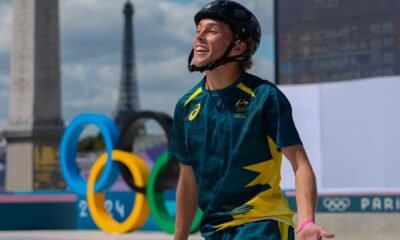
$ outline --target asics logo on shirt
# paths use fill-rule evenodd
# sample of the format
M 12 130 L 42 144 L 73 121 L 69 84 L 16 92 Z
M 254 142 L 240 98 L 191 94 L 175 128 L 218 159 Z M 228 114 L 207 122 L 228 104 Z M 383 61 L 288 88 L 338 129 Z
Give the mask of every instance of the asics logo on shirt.
M 189 115 L 189 121 L 193 121 L 196 118 L 200 111 L 201 107 L 200 103 L 198 103 L 194 108 L 190 114 Z

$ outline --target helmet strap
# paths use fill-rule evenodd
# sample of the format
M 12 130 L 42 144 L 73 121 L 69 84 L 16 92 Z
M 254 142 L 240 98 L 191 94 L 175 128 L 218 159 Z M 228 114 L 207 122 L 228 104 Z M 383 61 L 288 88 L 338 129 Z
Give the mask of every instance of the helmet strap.
M 227 63 L 237 61 L 241 61 L 249 57 L 242 54 L 243 55 L 240 55 L 232 57 L 228 57 L 228 56 L 230 52 L 240 41 L 240 39 L 237 39 L 229 45 L 223 55 L 217 60 L 213 62 L 201 67 L 197 67 L 196 65 L 192 64 L 191 64 L 194 54 L 194 48 L 192 48 L 191 52 L 188 58 L 188 70 L 191 72 L 197 71 L 201 72 L 208 71 L 206 70 L 211 71 L 216 68 Z

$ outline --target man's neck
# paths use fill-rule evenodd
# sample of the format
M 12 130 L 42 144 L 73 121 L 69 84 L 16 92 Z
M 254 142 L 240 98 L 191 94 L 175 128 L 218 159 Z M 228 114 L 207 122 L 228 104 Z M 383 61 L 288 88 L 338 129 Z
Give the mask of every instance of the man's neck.
M 219 67 L 211 71 L 207 71 L 206 74 L 206 88 L 209 90 L 218 90 L 223 89 L 234 83 L 239 77 L 242 71 L 237 64 L 233 63 L 229 63 L 227 64 Z

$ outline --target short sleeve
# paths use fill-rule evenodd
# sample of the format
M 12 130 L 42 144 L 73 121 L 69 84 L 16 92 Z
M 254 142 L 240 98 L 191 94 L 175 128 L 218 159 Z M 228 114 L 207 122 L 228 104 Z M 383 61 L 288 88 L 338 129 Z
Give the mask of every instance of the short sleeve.
M 170 159 L 186 165 L 191 165 L 187 149 L 185 142 L 185 130 L 184 123 L 183 119 L 184 119 L 183 115 L 182 104 L 181 105 L 179 101 L 175 108 L 173 120 L 173 126 L 172 133 L 170 141 L 170 145 L 169 149 L 170 153 Z
M 273 87 L 271 92 L 266 99 L 264 106 L 264 122 L 266 125 L 267 134 L 276 144 L 278 149 L 289 146 L 300 144 L 302 143 L 297 130 L 293 121 L 291 104 L 286 97 L 277 87 Z

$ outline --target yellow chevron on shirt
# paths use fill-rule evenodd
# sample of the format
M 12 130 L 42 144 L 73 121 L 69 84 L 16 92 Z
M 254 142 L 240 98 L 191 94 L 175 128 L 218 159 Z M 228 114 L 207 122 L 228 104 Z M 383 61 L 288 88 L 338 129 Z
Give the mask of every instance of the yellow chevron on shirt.
M 226 228 L 241 225 L 245 223 L 254 221 L 262 219 L 274 219 L 279 221 L 284 222 L 294 227 L 295 225 L 294 220 L 293 222 L 294 213 L 289 207 L 287 201 L 283 196 L 283 194 L 276 196 L 274 200 L 271 200 L 269 195 L 274 195 L 270 189 L 263 192 L 252 199 L 239 208 L 244 208 L 244 206 L 247 206 L 248 211 L 242 213 L 232 214 L 233 220 L 215 226 L 216 232 Z M 235 208 L 234 210 L 231 212 L 235 212 Z M 272 194 L 266 193 L 271 192 Z
M 259 175 L 245 186 L 250 187 L 257 185 L 264 185 L 269 184 L 271 188 L 259 193 L 243 205 L 236 208 L 231 211 L 233 220 L 215 226 L 217 232 L 218 231 L 230 227 L 237 226 L 245 223 L 262 219 L 275 219 L 279 221 L 284 222 L 294 227 L 295 225 L 293 220 L 294 212 L 290 209 L 287 201 L 279 185 L 281 179 L 280 175 L 282 155 L 277 149 L 274 141 L 268 137 L 268 141 L 273 158 L 259 163 L 244 167 L 247 170 L 259 173 Z
M 250 95 L 250 96 L 255 97 L 255 94 L 253 90 L 249 87 L 242 83 L 240 83 L 237 85 L 237 89 L 238 88 Z
M 200 87 L 198 88 L 197 88 L 195 92 L 188 98 L 184 104 L 185 107 L 188 103 L 189 103 L 200 94 L 202 93 L 202 88 Z

